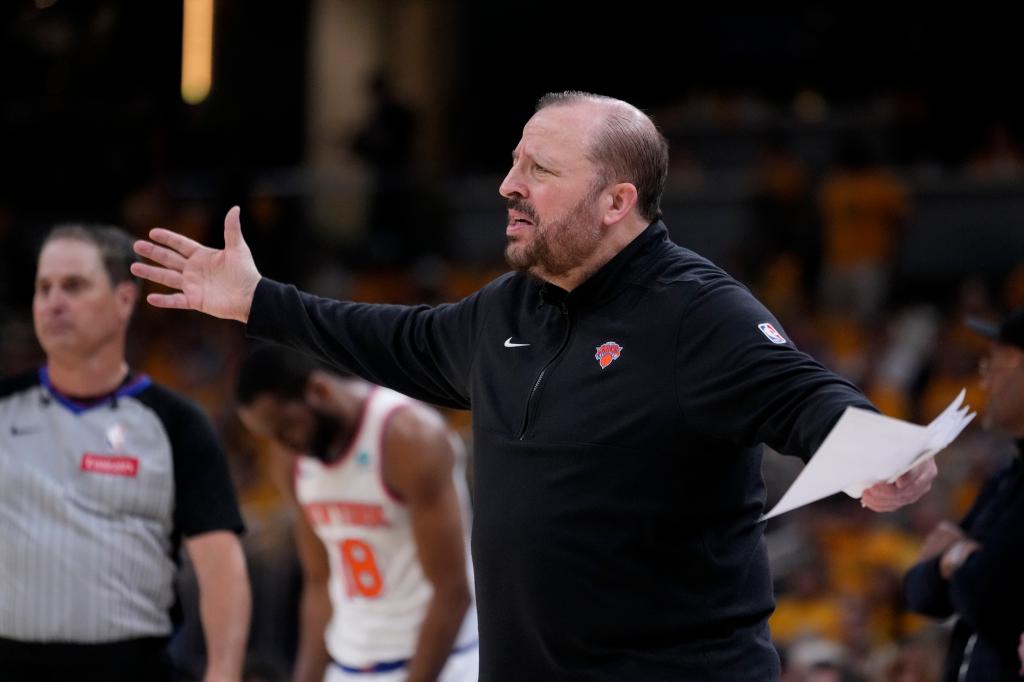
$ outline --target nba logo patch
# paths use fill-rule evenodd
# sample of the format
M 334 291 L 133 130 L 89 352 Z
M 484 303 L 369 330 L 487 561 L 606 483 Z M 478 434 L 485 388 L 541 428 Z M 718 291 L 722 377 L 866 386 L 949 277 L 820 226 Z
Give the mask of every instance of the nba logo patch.
M 119 423 L 115 423 L 107 429 L 106 434 L 107 441 L 113 452 L 120 452 L 124 449 L 126 434 L 125 428 Z
M 613 341 L 607 341 L 595 348 L 595 357 L 601 369 L 607 368 L 611 363 L 619 358 L 623 349 L 621 345 Z
M 765 336 L 774 344 L 785 344 L 786 340 L 770 323 L 765 322 L 758 325 L 758 327 Z

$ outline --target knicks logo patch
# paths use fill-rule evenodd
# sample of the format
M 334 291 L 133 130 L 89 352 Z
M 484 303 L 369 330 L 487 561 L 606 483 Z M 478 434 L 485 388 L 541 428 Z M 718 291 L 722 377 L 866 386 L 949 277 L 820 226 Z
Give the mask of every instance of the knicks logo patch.
M 611 363 L 619 358 L 623 350 L 621 345 L 613 341 L 606 341 L 596 348 L 595 357 L 601 369 L 607 368 Z
M 774 344 L 785 344 L 786 340 L 773 326 L 772 324 L 766 322 L 758 325 L 758 327 L 765 336 Z

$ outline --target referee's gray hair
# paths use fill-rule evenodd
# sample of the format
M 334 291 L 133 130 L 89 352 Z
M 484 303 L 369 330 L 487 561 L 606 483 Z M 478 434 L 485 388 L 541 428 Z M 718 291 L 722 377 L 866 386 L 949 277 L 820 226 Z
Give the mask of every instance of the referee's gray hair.
M 76 223 L 68 223 L 55 225 L 43 240 L 40 250 L 50 242 L 61 239 L 77 240 L 94 245 L 98 250 L 105 269 L 113 286 L 126 281 L 141 286 L 141 281 L 130 272 L 130 264 L 139 260 L 132 247 L 134 240 L 126 231 L 119 227 L 111 225 Z

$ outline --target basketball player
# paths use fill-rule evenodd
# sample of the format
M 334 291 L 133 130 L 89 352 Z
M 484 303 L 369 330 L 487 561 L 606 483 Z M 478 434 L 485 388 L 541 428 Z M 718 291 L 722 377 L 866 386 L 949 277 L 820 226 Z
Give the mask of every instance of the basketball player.
M 324 370 L 305 356 L 273 345 L 255 350 L 242 366 L 238 386 L 241 419 L 252 432 L 270 438 L 288 497 L 302 509 L 297 521 L 296 542 L 304 574 L 299 652 L 295 672 L 296 681 L 477 680 L 478 674 L 476 616 L 472 601 L 467 542 L 465 486 L 457 472 L 455 442 L 438 413 L 398 393 Z

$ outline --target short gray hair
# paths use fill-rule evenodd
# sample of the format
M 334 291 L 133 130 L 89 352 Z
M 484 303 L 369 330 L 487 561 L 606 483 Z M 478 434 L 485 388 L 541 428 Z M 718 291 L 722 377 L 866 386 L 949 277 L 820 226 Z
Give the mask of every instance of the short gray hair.
M 133 248 L 134 238 L 118 226 L 75 223 L 56 225 L 44 238 L 40 250 L 52 241 L 63 239 L 76 240 L 94 245 L 98 250 L 103 264 L 113 286 L 125 282 L 130 282 L 138 286 L 142 283 L 130 272 L 130 265 L 138 260 Z
M 578 91 L 565 91 L 545 94 L 537 103 L 536 112 L 551 106 L 569 105 L 584 102 L 594 102 L 607 105 L 608 114 L 601 130 L 597 133 L 589 151 L 591 160 L 601 167 L 606 182 L 629 182 L 637 188 L 639 213 L 650 222 L 662 217 L 660 203 L 668 173 L 669 154 L 667 141 L 647 115 L 629 103 L 611 97 Z

